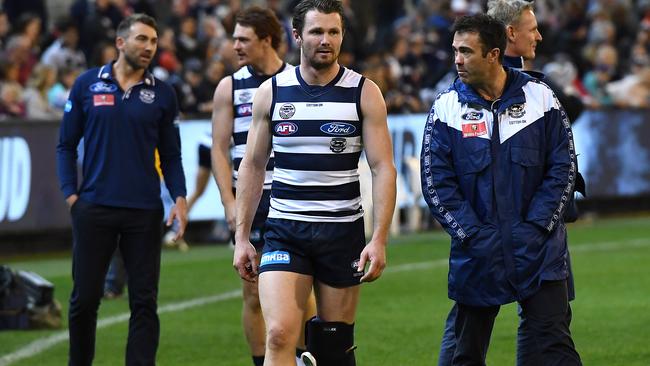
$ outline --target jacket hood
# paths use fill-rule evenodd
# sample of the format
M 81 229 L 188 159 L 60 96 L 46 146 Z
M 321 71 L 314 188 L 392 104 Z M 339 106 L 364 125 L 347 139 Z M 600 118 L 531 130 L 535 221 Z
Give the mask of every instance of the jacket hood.
M 507 74 L 506 85 L 503 93 L 499 99 L 497 112 L 501 113 L 513 104 L 518 104 L 525 103 L 525 97 L 522 88 L 526 83 L 536 80 L 534 77 L 518 70 L 504 66 L 504 69 Z M 458 76 L 451 87 L 458 93 L 458 101 L 463 104 L 477 104 L 484 108 L 491 109 L 492 102 L 486 100 L 477 93 L 475 89 L 471 86 L 462 82 Z

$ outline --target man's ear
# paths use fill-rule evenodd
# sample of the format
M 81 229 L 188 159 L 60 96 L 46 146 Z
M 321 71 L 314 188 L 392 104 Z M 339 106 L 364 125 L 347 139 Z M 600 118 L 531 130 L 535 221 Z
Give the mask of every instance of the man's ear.
M 292 29 L 292 33 L 294 40 L 298 47 L 301 47 L 302 40 L 300 35 L 296 29 Z
M 487 55 L 490 62 L 497 62 L 499 58 L 501 52 L 499 48 L 494 48 L 488 52 L 488 55 Z
M 507 25 L 505 31 L 506 29 L 506 33 L 507 39 L 509 42 L 513 42 L 515 41 L 516 33 L 516 29 L 511 25 Z

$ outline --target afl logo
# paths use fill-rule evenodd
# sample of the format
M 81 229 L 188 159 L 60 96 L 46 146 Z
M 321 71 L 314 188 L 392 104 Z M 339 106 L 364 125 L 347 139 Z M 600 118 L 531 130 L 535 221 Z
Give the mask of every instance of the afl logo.
M 297 125 L 293 123 L 289 122 L 282 122 L 278 124 L 277 124 L 275 128 L 275 132 L 279 135 L 283 136 L 287 136 L 292 134 L 296 132 L 298 129 Z
M 349 135 L 353 134 L 356 131 L 356 127 L 352 124 L 340 122 L 333 123 L 329 123 L 321 125 L 320 130 L 325 133 L 331 135 L 336 135 L 340 136 Z
M 464 114 L 460 117 L 464 120 L 468 120 L 471 121 L 475 120 L 479 120 L 483 117 L 483 113 L 481 112 L 472 111 Z
M 252 105 L 250 104 L 242 104 L 237 107 L 237 114 L 240 116 L 248 116 L 252 115 Z
M 280 107 L 279 112 L 279 114 L 282 119 L 288 119 L 294 116 L 295 112 L 295 108 L 293 104 L 284 104 Z
M 519 118 L 523 117 L 526 113 L 525 106 L 524 104 L 514 104 L 508 108 L 508 115 L 512 118 Z

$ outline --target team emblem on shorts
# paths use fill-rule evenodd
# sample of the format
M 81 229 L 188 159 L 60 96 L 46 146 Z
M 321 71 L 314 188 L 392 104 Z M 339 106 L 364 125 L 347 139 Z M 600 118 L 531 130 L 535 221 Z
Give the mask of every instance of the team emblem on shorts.
M 526 113 L 525 108 L 525 104 L 514 104 L 508 108 L 508 115 L 512 118 L 519 118 L 523 117 Z
M 351 268 L 353 269 L 353 277 L 358 277 L 363 276 L 364 272 L 364 269 L 359 270 L 359 264 L 360 260 L 359 259 L 355 259 L 351 264 Z
M 153 103 L 153 102 L 155 98 L 155 92 L 151 90 L 147 89 L 141 89 L 140 92 L 139 96 L 140 100 L 144 103 L 149 104 Z
M 343 152 L 346 148 L 347 144 L 347 140 L 345 138 L 337 137 L 336 138 L 332 138 L 330 144 L 330 150 L 335 153 L 339 153 Z
M 274 251 L 272 252 L 264 253 L 261 258 L 260 265 L 261 266 L 269 265 L 274 264 L 290 264 L 290 254 L 285 251 Z
M 295 112 L 295 108 L 293 104 L 291 104 L 287 103 L 282 105 L 279 110 L 279 114 L 282 119 L 288 119 L 294 116 Z
M 251 230 L 250 234 L 249 239 L 251 242 L 257 242 L 261 240 L 261 232 L 258 228 L 258 230 Z

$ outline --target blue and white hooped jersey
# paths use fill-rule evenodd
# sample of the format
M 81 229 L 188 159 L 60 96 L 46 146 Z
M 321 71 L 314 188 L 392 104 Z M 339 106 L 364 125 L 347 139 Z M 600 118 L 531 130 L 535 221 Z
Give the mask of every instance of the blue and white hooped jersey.
M 269 75 L 260 75 L 254 72 L 251 66 L 245 66 L 236 71 L 232 76 L 232 85 L 233 115 L 234 119 L 233 130 L 233 136 L 234 146 L 232 150 L 233 168 L 233 185 L 237 182 L 238 170 L 245 152 L 248 133 L 252 119 L 252 105 L 255 94 L 260 85 L 270 77 Z M 266 168 L 266 175 L 264 185 L 264 189 L 271 189 L 271 184 L 274 165 L 274 158 L 272 154 Z M 294 66 L 284 63 L 277 73 L 293 68 Z
M 275 159 L 269 217 L 314 222 L 352 222 L 363 216 L 361 201 L 358 168 L 359 157 L 363 149 L 362 134 L 362 119 L 360 101 L 361 91 L 365 77 L 342 66 L 336 77 L 327 86 L 311 86 L 304 82 L 297 67 L 273 77 L 273 100 L 270 111 Z

